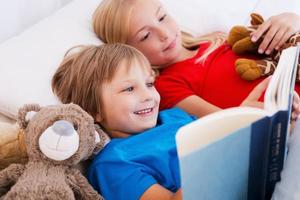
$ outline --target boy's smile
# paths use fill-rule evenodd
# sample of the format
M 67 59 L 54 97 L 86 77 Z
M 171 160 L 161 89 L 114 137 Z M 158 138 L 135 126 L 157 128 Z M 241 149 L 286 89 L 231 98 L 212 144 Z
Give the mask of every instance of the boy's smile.
M 149 115 L 153 114 L 154 108 L 154 107 L 150 108 L 149 108 L 141 110 L 135 112 L 133 113 L 143 117 L 145 116 L 149 116 Z

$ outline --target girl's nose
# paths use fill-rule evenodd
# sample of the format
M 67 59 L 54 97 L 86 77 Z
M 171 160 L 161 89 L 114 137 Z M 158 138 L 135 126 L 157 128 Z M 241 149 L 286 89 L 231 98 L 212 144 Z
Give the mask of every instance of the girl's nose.
M 164 28 L 160 28 L 159 31 L 159 36 L 161 41 L 166 41 L 168 38 L 168 31 Z

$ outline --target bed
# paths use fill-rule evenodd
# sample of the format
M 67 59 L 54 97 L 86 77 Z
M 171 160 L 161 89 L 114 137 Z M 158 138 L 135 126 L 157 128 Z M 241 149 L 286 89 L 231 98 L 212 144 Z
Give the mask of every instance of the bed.
M 37 0 L 21 8 L 28 9 L 30 5 L 35 8 L 30 14 L 35 19 L 31 19 L 23 25 L 21 21 L 26 20 L 28 13 L 18 19 L 18 23 L 23 26 L 14 29 L 16 31 L 8 30 L 0 36 L 0 121 L 8 121 L 10 124 L 15 122 L 17 111 L 19 107 L 26 103 L 38 103 L 42 105 L 58 104 L 59 102 L 52 93 L 50 84 L 52 75 L 55 71 L 62 59 L 66 51 L 73 46 L 81 44 L 102 44 L 93 32 L 91 23 L 92 13 L 101 0 L 65 0 L 60 3 L 50 4 L 53 8 L 41 14 L 34 13 L 40 12 L 39 6 L 45 6 L 45 1 L 43 5 Z M 170 13 L 177 21 L 183 30 L 195 34 L 205 34 L 214 31 L 228 31 L 231 26 L 236 24 L 247 25 L 250 19 L 249 14 L 252 12 L 257 12 L 261 14 L 266 18 L 272 15 L 287 11 L 300 13 L 300 4 L 298 0 L 230 0 L 226 1 L 214 0 L 205 1 L 195 0 L 162 0 L 163 4 L 166 6 Z M 300 199 L 300 181 L 296 183 L 296 179 L 291 176 L 287 176 L 290 180 L 294 181 L 297 186 L 286 188 L 283 186 L 278 195 L 288 196 L 289 194 L 290 199 Z M 14 6 L 21 5 L 16 0 Z M 7 9 L 13 9 L 8 6 Z M 300 174 L 300 172 L 294 172 Z

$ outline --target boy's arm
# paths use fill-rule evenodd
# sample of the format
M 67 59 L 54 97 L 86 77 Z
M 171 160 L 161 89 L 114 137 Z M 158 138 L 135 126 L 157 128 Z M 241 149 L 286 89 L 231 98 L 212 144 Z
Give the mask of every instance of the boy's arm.
M 168 190 L 162 186 L 158 184 L 154 184 L 145 191 L 141 197 L 140 200 L 158 200 L 156 199 L 163 200 L 182 200 L 182 190 L 180 189 L 176 192 L 174 193 Z

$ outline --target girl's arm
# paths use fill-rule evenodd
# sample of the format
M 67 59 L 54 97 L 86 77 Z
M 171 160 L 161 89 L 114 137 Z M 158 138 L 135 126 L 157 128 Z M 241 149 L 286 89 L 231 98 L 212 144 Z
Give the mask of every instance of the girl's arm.
M 264 53 L 268 54 L 272 52 L 274 48 L 279 49 L 291 36 L 292 35 L 298 31 L 300 31 L 300 15 L 298 15 L 294 13 L 281 13 L 283 14 L 276 15 L 271 17 L 267 20 L 261 25 L 260 25 L 258 29 L 252 33 L 252 41 L 255 42 L 265 33 L 265 36 L 262 42 L 259 47 L 259 53 Z
M 140 200 L 182 200 L 182 190 L 180 189 L 176 192 L 174 193 L 170 191 L 158 184 L 154 184 L 145 191 L 141 197 Z
M 184 110 L 190 114 L 193 115 L 197 116 L 199 118 L 211 113 L 212 113 L 222 109 L 209 103 L 203 99 L 198 96 L 194 95 L 193 95 L 184 99 L 175 105 L 176 106 Z M 271 76 L 261 82 L 256 86 L 242 103 L 241 106 L 247 106 L 254 107 L 263 108 L 263 102 L 259 101 L 259 99 L 263 93 L 266 89 L 270 80 Z
M 192 95 L 184 99 L 175 105 L 175 106 L 180 108 L 184 110 L 190 114 L 193 115 L 197 116 L 199 118 L 217 111 L 221 110 L 222 109 L 206 101 L 200 97 L 196 95 Z

